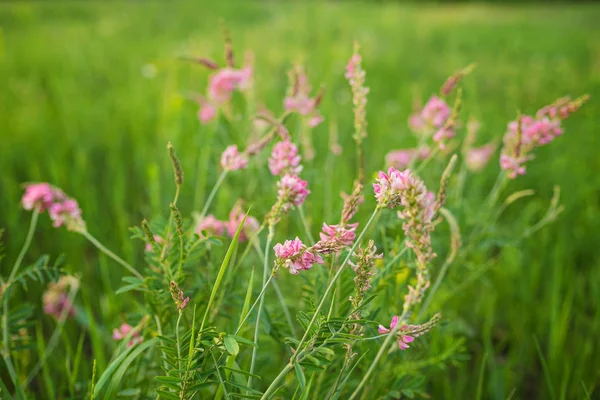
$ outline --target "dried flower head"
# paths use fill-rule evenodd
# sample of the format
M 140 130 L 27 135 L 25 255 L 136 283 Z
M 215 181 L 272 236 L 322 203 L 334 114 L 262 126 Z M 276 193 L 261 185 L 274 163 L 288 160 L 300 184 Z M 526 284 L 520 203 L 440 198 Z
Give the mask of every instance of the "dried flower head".
M 184 297 L 183 291 L 180 289 L 176 282 L 172 281 L 170 283 L 170 292 L 173 299 L 178 309 L 181 311 L 186 308 L 188 301 L 189 303 L 189 297 Z

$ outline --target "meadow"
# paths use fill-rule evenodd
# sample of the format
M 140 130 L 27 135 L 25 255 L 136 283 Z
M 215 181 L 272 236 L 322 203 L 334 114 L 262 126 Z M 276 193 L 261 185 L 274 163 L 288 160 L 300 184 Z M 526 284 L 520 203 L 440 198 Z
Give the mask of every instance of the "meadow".
M 222 23 L 228 27 L 236 56 L 241 62 L 245 49 L 254 51 L 254 103 L 281 115 L 291 65 L 302 62 L 315 91 L 323 83 L 325 92 L 319 108 L 326 120 L 312 131 L 315 159 L 304 159 L 303 178 L 310 182 L 311 195 L 304 206 L 309 231 L 317 237 L 323 221 L 335 220 L 344 202 L 338 193 L 351 191 L 356 174 L 352 95 L 344 74 L 355 41 L 359 44 L 369 90 L 367 107 L 368 137 L 364 143 L 366 180 L 365 203 L 355 218 L 364 225 L 375 202 L 370 186 L 390 150 L 417 146 L 407 124 L 416 97 L 424 101 L 454 72 L 475 62 L 476 67 L 463 81 L 462 121 L 475 118 L 481 125 L 477 143 L 500 142 L 508 124 L 520 112 L 530 114 L 561 96 L 590 94 L 590 101 L 564 123 L 565 135 L 537 151 L 524 176 L 509 182 L 505 194 L 533 189 L 526 201 L 509 206 L 469 257 L 452 264 L 429 309 L 442 313 L 441 325 L 408 351 L 391 353 L 377 372 L 394 390 L 377 392 L 380 399 L 402 397 L 518 399 L 592 399 L 599 393 L 600 259 L 597 250 L 600 231 L 600 115 L 597 104 L 600 93 L 600 7 L 596 5 L 461 5 L 427 6 L 349 2 L 155 2 L 148 3 L 10 2 L 0 4 L 0 225 L 3 230 L 2 276 L 7 277 L 24 241 L 31 215 L 19 206 L 25 182 L 52 182 L 79 201 L 88 229 L 107 247 L 138 269 L 145 265 L 144 241 L 132 238 L 131 229 L 146 218 L 164 226 L 176 188 L 166 143 L 172 142 L 185 175 L 177 207 L 185 217 L 201 211 L 220 173 L 220 154 L 229 144 L 247 145 L 249 125 L 243 119 L 199 124 L 197 103 L 189 99 L 191 92 L 204 92 L 210 72 L 183 56 L 208 57 L 223 62 Z M 117 293 L 127 272 L 75 233 L 53 228 L 47 218 L 41 218 L 24 264 L 33 263 L 39 256 L 64 254 L 63 268 L 81 279 L 76 302 L 78 318 L 66 322 L 49 357 L 30 385 L 31 398 L 86 398 L 96 360 L 97 378 L 107 369 L 118 343 L 111 339 L 111 330 L 124 322 L 142 320 L 144 296 L 138 292 Z M 230 174 L 214 198 L 210 213 L 224 219 L 239 197 L 255 216 L 266 215 L 274 200 L 273 179 L 257 165 L 245 173 Z M 22 380 L 45 353 L 57 323 L 40 306 L 45 285 L 29 281 L 27 291 L 15 288 L 10 299 L 13 315 L 21 303 L 34 305 L 18 370 Z M 280 345 L 286 330 L 275 293 L 266 292 L 263 343 L 257 362 L 262 378 L 256 386 L 263 392 L 290 356 Z M 456 215 L 461 229 L 485 224 L 471 210 L 484 202 L 498 174 L 498 151 L 486 169 L 469 177 L 461 194 L 450 191 L 446 207 Z M 200 263 L 186 266 L 191 279 L 182 287 L 201 316 L 230 239 L 213 243 Z M 327 285 L 315 269 L 298 277 L 280 271 L 277 280 L 292 311 L 307 310 Z M 373 286 L 377 307 L 369 316 L 385 325 L 403 297 L 392 290 L 409 280 L 405 260 Z M 254 298 L 260 290 L 258 276 L 263 266 L 253 252 L 246 269 L 224 278 L 236 291 L 225 297 L 219 330 L 236 320 L 243 305 L 251 268 L 255 267 Z M 376 246 L 393 254 L 403 237 L 389 213 L 379 219 Z M 529 236 L 520 233 L 544 216 L 555 186 L 560 186 L 564 211 L 552 222 Z M 298 214 L 292 213 L 278 227 L 275 243 L 304 234 L 305 226 Z M 444 226 L 433 240 L 441 255 L 432 269 L 434 279 L 448 250 L 449 230 Z M 449 157 L 427 165 L 427 183 L 436 188 Z M 145 398 L 134 378 L 131 386 L 120 385 L 121 396 Z M 5 363 L 1 365 L 0 378 L 12 389 Z M 290 373 L 286 381 L 292 389 L 299 378 Z M 360 364 L 355 373 L 359 378 L 369 364 Z M 293 134 L 299 123 L 292 118 L 288 128 Z M 330 151 L 337 139 L 342 154 Z M 294 391 L 278 393 L 287 399 Z

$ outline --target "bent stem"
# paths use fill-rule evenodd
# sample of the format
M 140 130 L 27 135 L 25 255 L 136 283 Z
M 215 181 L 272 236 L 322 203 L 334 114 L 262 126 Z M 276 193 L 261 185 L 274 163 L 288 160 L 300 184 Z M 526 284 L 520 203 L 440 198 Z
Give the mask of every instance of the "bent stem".
M 296 362 L 300 354 L 303 353 L 302 348 L 303 344 L 305 344 L 310 331 L 316 320 L 328 296 L 336 282 L 339 278 L 344 270 L 356 248 L 360 243 L 363 237 L 378 214 L 380 210 L 379 206 L 377 206 L 370 217 L 359 236 L 348 253 L 348 254 L 335 275 L 330 282 L 317 307 L 312 318 L 306 328 L 303 336 L 296 348 L 296 353 L 291 357 L 290 361 L 273 381 L 264 393 L 261 399 L 268 399 L 273 394 L 280 382 L 293 367 L 294 362 Z
M 96 247 L 105 254 L 124 267 L 135 276 L 142 281 L 144 281 L 144 277 L 128 263 L 108 249 L 103 245 L 94 237 L 86 230 L 79 232 Z
M 251 388 L 252 380 L 252 375 L 254 372 L 257 351 L 258 349 L 258 338 L 260 326 L 260 321 L 262 310 L 264 303 L 264 293 L 260 298 L 260 300 L 257 312 L 254 336 L 254 342 L 256 345 L 252 351 L 252 355 L 249 373 L 248 384 L 247 383 L 248 388 Z M 263 286 L 265 290 L 266 288 L 267 279 L 268 273 L 268 258 L 270 245 L 274 235 L 274 230 L 273 226 L 270 226 L 268 235 L 265 246 L 265 251 L 263 269 Z

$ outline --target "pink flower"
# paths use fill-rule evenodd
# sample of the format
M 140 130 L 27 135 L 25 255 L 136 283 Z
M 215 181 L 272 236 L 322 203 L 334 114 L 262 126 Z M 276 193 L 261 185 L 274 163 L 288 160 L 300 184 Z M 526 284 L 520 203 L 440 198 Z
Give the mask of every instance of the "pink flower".
M 210 99 L 219 104 L 229 101 L 234 90 L 243 90 L 248 88 L 251 84 L 252 72 L 253 72 L 251 67 L 247 67 L 240 69 L 236 69 L 227 67 L 220 70 L 210 78 L 209 87 L 209 95 Z
M 465 161 L 468 168 L 473 171 L 481 171 L 487 164 L 495 151 L 496 146 L 492 143 L 476 148 L 469 149 L 467 152 Z
M 420 132 L 426 129 L 428 127 L 427 126 L 421 115 L 419 111 L 417 111 L 409 116 L 409 119 L 408 124 L 411 129 L 416 132 Z
M 356 236 L 355 232 L 358 225 L 358 223 L 350 224 L 345 226 L 337 225 L 328 225 L 324 223 L 323 226 L 322 231 L 320 234 L 321 241 L 338 241 L 341 245 L 346 246 L 350 246 L 353 242 Z
M 274 246 L 274 250 L 277 257 L 276 263 L 282 265 L 286 268 L 289 268 L 290 273 L 295 274 L 302 270 L 309 270 L 314 263 L 323 264 L 324 262 L 320 255 L 312 253 L 302 242 L 297 236 L 294 240 L 286 240 L 283 245 L 279 243 Z
M 77 279 L 71 276 L 63 276 L 55 283 L 50 283 L 43 295 L 42 301 L 44 313 L 52 316 L 58 320 L 64 311 L 67 318 L 71 318 L 75 316 L 75 308 L 73 304 L 70 300 L 68 294 L 71 288 L 80 284 Z
M 409 346 L 408 343 L 412 343 L 414 340 L 414 336 L 404 335 L 400 332 L 407 326 L 403 325 L 399 330 L 397 341 L 400 350 L 404 350 L 410 347 Z M 383 325 L 379 325 L 378 330 L 379 334 L 386 334 L 391 332 L 396 326 L 398 324 L 399 318 L 398 316 L 394 316 L 391 321 L 389 329 L 384 327 Z
M 521 138 L 522 144 L 527 145 L 540 146 L 550 143 L 555 137 L 559 136 L 564 132 L 560 126 L 561 122 L 559 119 L 551 120 L 546 117 L 542 117 L 538 120 L 531 116 L 525 115 L 521 117 Z M 519 125 L 518 121 L 511 121 L 508 126 L 508 135 L 511 137 L 516 137 Z
M 225 222 L 225 227 L 227 231 L 228 236 L 232 238 L 234 237 L 238 227 L 241 223 L 244 217 L 244 213 L 242 211 L 240 206 L 236 205 L 230 213 L 229 217 L 229 221 Z M 242 229 L 237 239 L 241 242 L 248 240 L 249 235 L 257 231 L 261 227 L 257 219 L 249 215 L 248 214 L 245 221 Z
M 60 190 L 47 183 L 35 183 L 27 185 L 27 186 L 21 200 L 22 205 L 25 210 L 32 210 L 37 206 L 40 212 L 41 212 L 50 207 L 55 200 L 62 200 L 66 196 Z
M 54 227 L 59 227 L 67 223 L 67 228 L 71 230 L 82 221 L 81 216 L 82 212 L 78 205 L 77 201 L 73 199 L 67 199 L 62 202 L 52 204 L 48 211 Z
M 445 141 L 451 139 L 456 136 L 455 135 L 455 131 L 453 127 L 451 126 L 444 126 L 439 129 L 436 132 L 433 137 L 433 140 L 438 143 L 441 150 L 445 150 Z
M 309 127 L 315 127 L 323 121 L 323 117 L 319 113 L 317 107 L 321 99 L 320 94 L 313 98 L 309 97 L 312 89 L 308 81 L 308 78 L 302 66 L 297 66 L 289 73 L 290 79 L 290 86 L 288 90 L 288 93 L 284 100 L 284 107 L 287 112 L 296 112 L 303 116 L 308 117 L 307 123 Z
M 386 156 L 386 164 L 391 166 L 397 169 L 405 169 L 411 162 L 415 158 L 421 160 L 423 160 L 430 156 L 430 151 L 428 147 L 424 147 L 420 149 L 408 149 L 396 150 L 389 152 Z
M 160 236 L 155 234 L 153 237 L 156 243 L 159 244 L 163 243 L 164 241 L 164 239 Z M 145 251 L 148 252 L 153 252 L 153 247 L 151 243 L 146 243 L 145 247 Z
M 126 338 L 130 333 L 133 329 L 133 327 L 125 323 L 118 328 L 113 329 L 113 340 L 121 340 Z M 142 336 L 141 338 L 139 331 L 135 331 L 130 340 L 125 347 L 129 348 L 144 341 Z
M 526 173 L 526 169 L 524 165 L 528 158 L 529 157 L 513 157 L 506 154 L 501 154 L 500 159 L 500 167 L 508 172 L 511 179 L 515 179 L 519 175 L 523 175 Z
M 225 228 L 225 223 L 219 220 L 213 215 L 208 215 L 201 220 L 196 227 L 196 231 L 200 236 L 204 235 L 201 233 L 206 231 L 209 236 L 218 236 L 222 235 Z
M 421 117 L 424 122 L 433 127 L 438 129 L 443 127 L 446 122 L 450 116 L 450 108 L 445 101 L 435 95 L 432 95 L 423 108 L 421 112 Z
M 309 127 L 313 128 L 317 126 L 323 122 L 324 118 L 322 115 L 318 114 L 316 115 L 314 115 L 309 118 L 307 123 Z
M 197 114 L 198 118 L 202 124 L 207 124 L 217 116 L 217 107 L 211 103 L 206 101 L 200 102 L 200 107 Z
M 274 147 L 271 156 L 268 161 L 270 171 L 273 175 L 290 174 L 296 175 L 300 173 L 302 169 L 301 163 L 301 157 L 298 153 L 297 145 L 289 141 L 280 141 Z
M 362 59 L 359 53 L 357 52 L 356 51 L 350 59 L 346 67 L 346 71 L 345 76 L 347 79 L 351 79 L 356 74 L 357 66 L 360 66 Z
M 301 179 L 296 175 L 285 174 L 277 183 L 278 189 L 278 196 L 282 201 L 284 205 L 283 208 L 288 209 L 293 205 L 298 206 L 302 205 L 310 191 L 307 188 L 307 182 Z
M 394 208 L 402 204 L 402 192 L 416 186 L 417 182 L 408 168 L 401 172 L 392 167 L 390 167 L 387 174 L 382 171 L 378 173 L 377 183 L 373 184 L 376 199 L 381 206 L 390 208 Z
M 248 159 L 246 156 L 238 151 L 238 147 L 235 145 L 229 145 L 222 154 L 221 159 L 221 165 L 225 170 L 230 171 L 244 169 L 247 167 Z

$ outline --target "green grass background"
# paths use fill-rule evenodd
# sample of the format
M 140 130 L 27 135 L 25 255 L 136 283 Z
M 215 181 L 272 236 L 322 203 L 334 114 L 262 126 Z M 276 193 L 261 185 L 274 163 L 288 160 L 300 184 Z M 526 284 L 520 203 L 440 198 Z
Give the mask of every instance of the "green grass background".
M 599 384 L 600 286 L 600 156 L 598 99 L 600 95 L 600 6 L 538 5 L 521 6 L 449 5 L 441 7 L 391 4 L 296 2 L 171 2 L 43 3 L 0 3 L 0 227 L 5 229 L 8 263 L 3 264 L 3 275 L 16 256 L 25 237 L 29 214 L 20 210 L 21 182 L 50 181 L 78 199 L 90 230 L 108 246 L 132 261 L 142 262 L 140 242 L 130 242 L 128 228 L 147 216 L 166 215 L 173 192 L 172 173 L 165 149 L 169 139 L 175 144 L 186 174 L 181 210 L 198 210 L 217 177 L 217 156 L 229 142 L 246 143 L 241 130 L 201 127 L 195 118 L 196 106 L 180 97 L 187 90 L 204 91 L 207 72 L 177 59 L 178 54 L 208 55 L 221 60 L 222 42 L 218 19 L 223 18 L 229 26 L 239 58 L 245 48 L 255 51 L 257 99 L 279 113 L 287 82 L 286 73 L 292 62 L 304 62 L 313 84 L 327 83 L 327 93 L 322 106 L 327 121 L 314 131 L 318 157 L 306 167 L 313 194 L 309 212 L 311 220 L 320 221 L 341 203 L 335 194 L 348 189 L 354 175 L 350 94 L 342 73 L 355 39 L 360 43 L 369 87 L 369 138 L 366 148 L 367 171 L 380 169 L 387 150 L 416 144 L 406 125 L 414 94 L 424 97 L 437 90 L 447 75 L 474 61 L 479 66 L 465 81 L 465 110 L 482 122 L 481 142 L 500 137 L 517 110 L 530 113 L 561 95 L 591 93 L 592 99 L 581 112 L 565 123 L 566 135 L 539 151 L 526 176 L 511 184 L 510 190 L 532 188 L 537 192 L 530 207 L 511 209 L 507 221 L 539 215 L 555 184 L 561 185 L 566 210 L 557 221 L 517 247 L 504 249 L 500 262 L 484 276 L 438 307 L 449 316 L 463 320 L 471 332 L 467 342 L 469 359 L 457 367 L 429 371 L 428 389 L 434 398 L 473 398 L 481 376 L 483 398 L 560 398 L 583 398 Z M 46 220 L 37 232 L 31 255 L 66 253 L 68 270 L 82 274 L 82 302 L 100 315 L 115 316 L 122 300 L 110 293 L 118 284 L 122 271 L 102 257 L 77 235 L 52 228 Z M 272 200 L 240 177 L 232 177 L 218 196 L 214 212 L 223 219 L 239 194 L 251 200 L 259 210 L 267 209 Z M 330 174 L 319 173 L 326 161 L 328 131 L 334 122 L 345 150 Z M 497 170 L 496 164 L 470 182 L 466 196 L 476 204 L 491 186 Z M 157 77 L 148 80 L 140 73 L 145 63 L 157 66 Z M 40 292 L 33 290 L 27 296 L 36 303 Z M 84 362 L 89 365 L 94 356 L 88 354 Z

